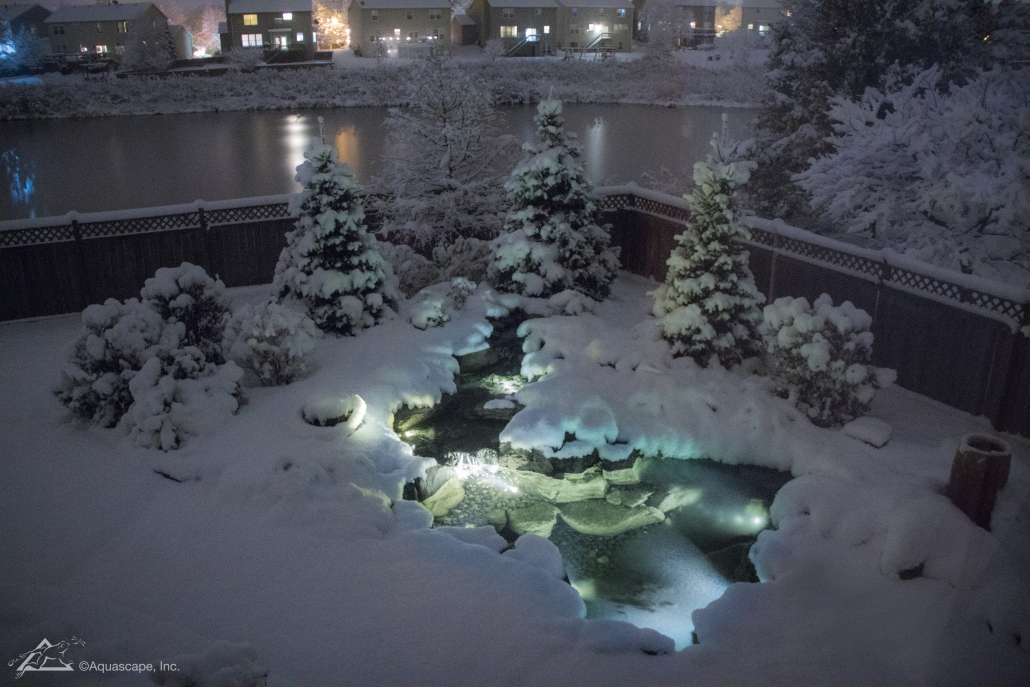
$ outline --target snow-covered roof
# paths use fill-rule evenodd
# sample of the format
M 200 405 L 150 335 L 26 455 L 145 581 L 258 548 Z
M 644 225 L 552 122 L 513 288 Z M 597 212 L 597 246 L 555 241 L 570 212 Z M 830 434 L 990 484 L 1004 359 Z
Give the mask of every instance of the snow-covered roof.
M 18 5 L 0 5 L 0 21 L 13 21 L 26 12 L 31 9 L 39 5 L 34 4 L 22 4 Z
M 556 8 L 561 5 L 555 0 L 494 0 L 489 4 L 494 8 Z
M 121 4 L 67 6 L 59 7 L 46 19 L 44 23 L 65 23 L 115 21 L 132 21 L 144 14 L 149 8 L 155 6 L 151 3 L 119 3 Z
M 451 7 L 449 0 L 353 0 L 359 4 L 362 9 L 450 9 Z
M 617 8 L 624 8 L 629 9 L 633 6 L 631 0 L 561 0 L 561 4 L 567 7 Z
M 248 14 L 294 12 L 312 12 L 312 0 L 231 0 L 228 10 L 228 14 Z

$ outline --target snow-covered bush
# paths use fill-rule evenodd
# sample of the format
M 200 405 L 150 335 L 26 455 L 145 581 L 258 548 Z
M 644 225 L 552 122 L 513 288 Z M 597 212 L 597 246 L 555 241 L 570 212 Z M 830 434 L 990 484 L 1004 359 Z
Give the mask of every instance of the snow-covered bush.
M 523 146 L 529 155 L 516 167 L 505 185 L 513 206 L 506 222 L 506 232 L 493 241 L 494 256 L 489 277 L 499 290 L 544 298 L 572 289 L 597 300 L 606 299 L 618 268 L 618 249 L 611 247 L 607 228 L 600 225 L 600 214 L 578 158 L 580 153 L 578 144 L 563 133 L 562 101 L 551 98 L 540 101 L 534 120 L 537 126 L 538 143 Z
M 805 298 L 782 297 L 764 308 L 761 332 L 768 352 L 772 355 L 778 392 L 788 397 L 819 427 L 840 426 L 867 412 L 876 390 L 894 381 L 895 372 L 872 366 L 873 333 L 869 331 L 873 318 L 848 301 L 834 307 L 830 295 L 822 294 L 811 307 Z
M 293 298 L 305 305 L 311 318 L 321 330 L 344 335 L 351 335 L 382 320 L 392 312 L 398 297 L 396 282 L 389 264 L 380 255 L 375 237 L 367 232 L 361 195 L 362 189 L 347 165 L 339 162 L 337 150 L 320 137 L 314 139 L 304 154 L 306 161 L 297 167 L 296 180 L 304 186 L 302 192 L 292 197 L 290 205 L 291 214 L 298 217 L 296 229 L 287 235 L 288 245 L 283 249 L 276 267 L 273 288 L 279 300 Z
M 269 300 L 255 307 L 246 304 L 234 314 L 226 326 L 223 346 L 226 356 L 245 368 L 253 370 L 264 385 L 277 385 L 288 384 L 306 371 L 305 357 L 314 347 L 315 341 L 322 334 L 315 324 L 301 309 Z
M 668 269 L 665 283 L 652 292 L 655 299 L 653 313 L 659 318 L 662 335 L 671 345 L 675 356 L 690 355 L 700 366 L 707 366 L 714 354 L 723 366 L 729 367 L 758 352 L 760 345 L 757 328 L 762 315 L 757 306 L 765 300 L 755 286 L 743 242 L 751 237 L 735 201 L 737 189 L 747 182 L 752 164 L 741 160 L 743 145 L 729 143 L 724 123 L 723 133 L 712 138 L 713 152 L 706 161 L 696 163 L 694 169 L 695 193 L 684 196 L 690 205 L 691 216 L 686 230 L 675 238 L 679 244 L 667 261 Z
M 457 238 L 493 239 L 501 229 L 505 207 L 502 182 L 514 152 L 514 138 L 502 134 L 500 116 L 493 107 L 493 96 L 474 72 L 459 65 L 452 59 L 433 54 L 413 65 L 402 92 L 407 107 L 391 109 L 386 122 L 392 155 L 387 158 L 384 174 L 372 183 L 378 199 L 376 208 L 383 218 L 381 233 L 390 242 L 407 244 L 428 257 L 436 246 L 450 246 Z
M 113 299 L 85 308 L 82 318 L 83 328 L 79 338 L 68 348 L 66 364 L 54 392 L 60 401 L 75 414 L 104 427 L 120 425 L 142 445 L 170 450 L 178 447 L 184 435 L 197 432 L 201 426 L 217 422 L 238 409 L 240 397 L 239 379 L 243 372 L 233 363 L 222 364 L 220 331 L 226 315 L 223 285 L 207 276 L 201 268 L 185 263 L 179 268 L 161 268 L 140 293 L 144 300 L 131 299 L 123 303 Z
M 1030 272 L 1030 234 L 1025 230 L 1030 208 L 1030 138 L 1026 133 L 1030 120 L 1030 77 L 1021 72 L 997 69 L 983 74 L 963 87 L 952 84 L 946 94 L 940 70 L 935 67 L 917 76 L 910 85 L 883 92 L 870 88 L 860 100 L 835 99 L 828 113 L 834 124 L 833 152 L 818 159 L 794 180 L 811 195 L 811 206 L 846 234 L 864 234 L 866 244 L 891 248 L 938 265 L 1025 284 Z
M 225 323 L 230 316 L 230 307 L 224 284 L 221 280 L 212 279 L 201 267 L 185 262 L 177 268 L 159 268 L 154 277 L 147 279 L 141 293 L 141 300 L 156 311 L 167 324 L 181 324 L 182 330 L 181 346 L 196 346 L 208 362 L 223 363 L 222 342 Z

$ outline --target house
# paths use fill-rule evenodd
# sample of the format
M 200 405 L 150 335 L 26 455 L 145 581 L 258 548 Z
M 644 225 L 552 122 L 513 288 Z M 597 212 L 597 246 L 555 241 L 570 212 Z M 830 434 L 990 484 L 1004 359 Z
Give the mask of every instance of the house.
M 474 45 L 479 43 L 479 26 L 475 20 L 466 14 L 456 14 L 452 17 L 451 28 L 451 41 L 452 45 Z
M 30 35 L 45 39 L 48 34 L 46 29 L 45 22 L 51 11 L 37 4 L 21 4 L 19 5 L 0 5 L 0 26 L 5 25 L 10 28 L 13 37 L 24 31 Z
M 256 48 L 267 50 L 277 49 L 283 54 L 282 61 L 305 61 L 314 59 L 316 40 L 312 12 L 312 0 L 226 0 L 226 33 L 222 42 L 223 52 L 234 49 Z
M 152 3 L 116 3 L 108 5 L 83 5 L 58 7 L 44 22 L 47 28 L 53 53 L 80 60 L 98 57 L 119 61 L 124 49 L 127 35 L 132 27 L 141 22 L 148 23 L 154 28 L 168 28 L 168 18 Z
M 714 44 L 716 33 L 716 9 L 718 4 L 718 0 L 675 0 L 674 5 L 676 12 L 682 15 L 682 19 L 676 23 L 681 27 L 679 42 L 681 46 L 692 47 L 704 44 Z
M 348 18 L 351 31 L 351 46 L 360 50 L 366 56 L 381 54 L 393 57 L 415 57 L 437 46 L 450 47 L 452 34 L 451 7 L 449 0 L 353 0 L 348 11 Z
M 480 41 L 483 46 L 490 40 L 501 40 L 508 56 L 527 56 L 554 55 L 560 44 L 559 26 L 559 13 L 561 6 L 557 0 L 494 0 L 493 4 L 485 0 L 475 0 L 466 12 L 480 23 Z
M 632 48 L 632 26 L 634 7 L 631 0 L 560 0 L 561 7 L 559 13 L 560 47 L 574 49 L 606 49 L 619 52 L 630 52 Z
M 741 26 L 749 31 L 755 31 L 764 36 L 771 30 L 772 24 L 788 15 L 778 0 L 742 0 Z

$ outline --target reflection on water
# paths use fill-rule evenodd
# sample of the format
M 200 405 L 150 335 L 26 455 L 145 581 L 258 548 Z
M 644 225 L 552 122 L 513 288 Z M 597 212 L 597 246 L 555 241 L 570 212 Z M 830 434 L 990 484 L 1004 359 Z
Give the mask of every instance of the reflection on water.
M 0 154 L 0 161 L 4 167 L 5 182 L 8 188 L 10 201 L 12 208 L 12 215 L 32 218 L 36 217 L 36 210 L 32 202 L 35 190 L 34 174 L 13 148 Z
M 3 162 L 6 185 L 18 181 L 0 202 L 0 220 L 73 211 L 90 212 L 194 202 L 198 198 L 215 200 L 296 192 L 299 188 L 293 176 L 321 116 L 325 119 L 326 139 L 334 142 L 341 156 L 362 183 L 383 171 L 385 154 L 389 152 L 384 124 L 388 108 L 372 107 L 280 112 L 260 111 L 6 122 L 0 128 L 0 150 L 18 151 Z M 712 133 L 720 129 L 722 112 L 728 112 L 731 136 L 747 137 L 751 111 L 710 107 L 668 108 L 654 106 L 571 104 L 563 108 L 567 133 L 576 134 L 583 147 L 582 163 L 589 179 L 594 183 L 638 181 L 642 172 L 666 168 L 689 186 L 693 163 L 705 157 Z M 525 141 L 535 141 L 534 106 L 501 107 L 506 131 Z

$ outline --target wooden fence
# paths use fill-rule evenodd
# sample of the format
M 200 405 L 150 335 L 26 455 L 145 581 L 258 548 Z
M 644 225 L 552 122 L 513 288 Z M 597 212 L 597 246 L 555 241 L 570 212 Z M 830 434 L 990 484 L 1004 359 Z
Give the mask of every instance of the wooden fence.
M 778 223 L 755 219 L 752 223 L 750 262 L 758 287 L 770 300 L 786 295 L 814 298 L 828 292 L 836 303 L 849 300 L 873 315 L 876 364 L 897 370 L 899 385 L 975 415 L 985 414 L 997 429 L 1030 436 L 1030 345 L 1018 328 L 1030 322 L 1025 294 L 1004 286 L 939 269 L 881 251 L 863 250 Z M 268 283 L 293 221 L 287 213 L 288 195 L 115 213 L 102 213 L 0 223 L 0 320 L 75 312 L 91 303 L 137 296 L 144 281 L 159 268 L 193 261 L 232 287 Z M 668 256 L 689 215 L 683 200 L 631 186 L 599 189 L 599 202 L 612 226 L 613 242 L 620 247 L 624 269 L 663 280 Z

